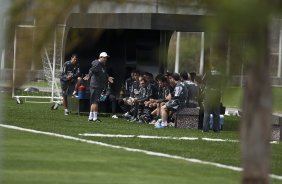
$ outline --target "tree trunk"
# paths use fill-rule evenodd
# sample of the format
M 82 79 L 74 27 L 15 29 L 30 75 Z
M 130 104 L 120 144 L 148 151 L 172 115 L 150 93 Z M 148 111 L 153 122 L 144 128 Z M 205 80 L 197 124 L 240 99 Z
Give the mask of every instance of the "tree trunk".
M 267 33 L 267 27 L 266 24 L 264 28 L 258 29 L 256 33 L 249 34 L 249 43 L 252 49 L 247 52 L 255 51 L 252 58 L 248 58 L 252 61 L 248 67 L 248 75 L 246 81 L 246 85 L 244 89 L 243 112 L 243 116 L 241 120 L 241 152 L 243 172 L 242 175 L 242 184 L 266 184 L 270 182 L 269 179 L 271 151 L 269 140 L 270 140 L 270 133 L 272 117 L 272 92 L 269 75 L 269 65 Z

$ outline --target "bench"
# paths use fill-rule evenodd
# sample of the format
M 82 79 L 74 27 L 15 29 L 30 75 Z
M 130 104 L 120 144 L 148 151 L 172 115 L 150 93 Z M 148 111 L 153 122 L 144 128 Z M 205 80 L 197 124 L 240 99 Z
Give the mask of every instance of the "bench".
M 77 98 L 72 96 L 68 96 L 68 102 L 69 110 L 71 113 L 75 113 L 79 114 L 84 113 L 89 113 L 90 107 L 90 99 L 88 98 Z
M 194 129 L 198 129 L 199 118 L 199 114 L 200 110 L 199 108 L 183 108 L 183 109 L 176 113 L 175 118 L 175 128 L 185 128 Z
M 70 96 L 68 96 L 68 103 L 69 109 L 71 113 L 75 113 L 79 114 L 84 113 L 89 113 L 90 109 L 90 91 L 88 90 L 84 90 L 86 91 L 79 91 L 78 93 L 78 97 Z
M 269 138 L 273 141 L 277 141 L 282 140 L 282 116 L 281 114 L 273 113 L 273 121 L 272 125 L 271 138 Z

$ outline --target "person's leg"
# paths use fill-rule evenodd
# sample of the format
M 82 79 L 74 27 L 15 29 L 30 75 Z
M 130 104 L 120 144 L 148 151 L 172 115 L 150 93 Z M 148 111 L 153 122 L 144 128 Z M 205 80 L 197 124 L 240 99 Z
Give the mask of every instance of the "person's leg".
M 129 117 L 130 106 L 127 102 L 127 99 L 129 98 L 124 98 L 118 101 L 119 105 L 119 106 L 123 112 L 124 114 L 122 115 L 126 118 Z
M 167 127 L 167 123 L 168 113 L 166 105 L 163 105 L 161 108 L 161 113 L 160 111 L 161 117 L 162 118 L 158 120 L 155 125 L 155 128 L 163 128 Z
M 214 103 L 212 111 L 213 117 L 213 127 L 212 127 L 214 132 L 219 132 L 220 130 L 220 100 L 221 99 L 217 98 L 215 104 Z
M 116 104 L 117 106 L 116 97 L 113 95 L 111 95 L 111 99 L 110 97 L 112 105 L 112 114 L 115 115 L 116 113 Z
M 155 112 L 156 116 L 160 117 L 161 107 L 162 106 L 161 103 L 157 103 L 157 108 L 156 106 Z
M 69 114 L 68 107 L 68 102 L 67 95 L 63 95 L 63 102 L 64 110 L 64 114 L 67 115 Z
M 116 115 L 116 106 L 117 102 L 116 101 L 116 97 L 114 95 L 110 94 L 109 97 L 110 103 L 111 101 L 112 113 L 112 118 L 118 118 Z
M 143 114 L 144 114 L 143 116 L 143 120 L 147 123 L 151 122 L 152 118 L 152 113 L 151 115 L 152 111 L 156 108 L 156 104 L 155 106 L 154 103 L 148 103 L 147 106 L 144 107 Z
M 138 103 L 136 103 L 132 106 L 132 110 L 133 112 L 132 113 L 133 115 L 131 119 L 131 122 L 133 122 L 137 121 L 138 109 L 138 105 L 139 107 Z
M 136 103 L 134 105 L 134 110 L 133 114 L 134 118 L 137 118 L 138 113 L 138 109 L 139 105 L 140 104 Z
M 77 95 L 79 86 L 80 86 L 82 82 L 82 78 L 80 77 L 78 77 L 76 82 L 75 85 L 73 93 L 73 95 Z
M 204 108 L 202 104 L 200 106 L 199 114 L 199 118 L 198 129 L 201 130 L 203 129 L 203 125 L 204 113 Z
M 204 107 L 204 111 L 203 126 L 203 132 L 208 132 L 209 130 L 210 115 L 210 109 L 208 105 L 209 104 L 205 104 Z
M 68 105 L 67 96 L 65 94 L 63 97 L 63 103 L 64 109 L 68 109 Z
M 157 116 L 158 108 L 157 106 L 151 113 L 151 115 L 156 116 Z
M 62 95 L 63 99 L 64 113 L 66 115 L 70 114 L 69 113 L 68 108 L 68 101 L 67 97 L 68 93 L 67 95 L 68 89 L 68 87 L 66 83 L 65 82 L 61 82 Z
M 90 89 L 91 95 L 90 100 L 91 104 L 89 116 L 88 121 L 100 121 L 98 122 L 102 121 L 98 119 L 98 106 L 100 95 L 101 97 L 102 90 L 93 88 Z
M 91 105 L 91 110 L 89 111 L 93 112 L 93 121 L 95 121 L 99 118 L 97 118 L 98 114 L 98 104 L 99 103 L 95 102 Z
M 141 120 L 140 123 L 142 121 L 141 117 L 143 115 L 144 105 L 143 103 L 138 103 L 138 112 L 137 116 L 138 120 Z
M 166 106 L 164 104 L 161 108 L 161 116 L 162 122 L 167 122 L 168 115 Z

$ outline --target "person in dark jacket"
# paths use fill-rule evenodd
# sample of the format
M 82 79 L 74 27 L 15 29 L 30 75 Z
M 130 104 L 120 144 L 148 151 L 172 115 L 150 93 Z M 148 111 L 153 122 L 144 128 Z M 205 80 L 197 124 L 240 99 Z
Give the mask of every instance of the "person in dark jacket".
M 119 105 L 124 112 L 123 116 L 128 119 L 130 119 L 131 118 L 133 114 L 132 115 L 133 110 L 132 105 L 133 107 L 133 103 L 132 99 L 135 98 L 136 94 L 134 93 L 138 92 L 139 84 L 139 80 L 140 72 L 137 70 L 133 70 L 131 73 L 131 77 L 126 80 L 125 83 L 125 96 L 120 100 Z
M 220 105 L 221 99 L 222 75 L 212 64 L 211 69 L 211 70 L 206 73 L 203 78 L 204 83 L 205 81 L 204 98 L 204 111 L 203 128 L 203 132 L 208 132 L 209 130 L 210 115 L 212 114 L 213 116 L 213 126 L 212 128 L 214 132 L 219 132 L 220 130 Z
M 64 110 L 64 114 L 67 115 L 69 114 L 68 107 L 68 101 L 67 96 L 68 96 L 72 95 L 75 89 L 75 86 L 77 82 L 77 80 L 80 74 L 80 71 L 78 63 L 77 64 L 78 57 L 75 53 L 71 56 L 71 60 L 65 62 L 63 66 L 63 70 L 61 74 L 60 80 L 62 92 L 63 102 Z
M 152 97 L 152 88 L 148 81 L 142 76 L 139 77 L 138 95 L 137 93 L 134 99 L 133 97 L 133 102 L 135 107 L 134 109 L 133 116 L 131 120 L 131 122 L 133 122 L 137 121 L 141 123 L 144 120 L 140 119 L 140 117 L 143 113 L 144 106 L 144 102 L 148 100 Z
M 90 104 L 91 104 L 89 116 L 88 121 L 101 122 L 101 120 L 97 118 L 98 112 L 98 105 L 102 91 L 106 88 L 107 82 L 113 83 L 113 78 L 108 76 L 105 65 L 106 65 L 106 62 L 109 57 L 109 55 L 105 52 L 101 52 L 99 56 L 99 59 L 95 60 L 91 63 L 91 69 L 90 67 L 89 72 L 84 78 L 84 80 L 89 80 L 90 77 Z

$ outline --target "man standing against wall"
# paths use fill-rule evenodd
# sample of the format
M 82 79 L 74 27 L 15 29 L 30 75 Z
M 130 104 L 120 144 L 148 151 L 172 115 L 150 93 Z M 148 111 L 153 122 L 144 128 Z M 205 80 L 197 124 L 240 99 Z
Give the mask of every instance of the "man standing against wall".
M 109 57 L 109 55 L 105 52 L 101 52 L 99 56 L 99 59 L 93 61 L 91 64 L 92 65 L 89 71 L 88 75 L 85 76 L 84 79 L 87 80 L 90 78 L 90 94 L 91 92 L 90 100 L 90 104 L 91 104 L 89 116 L 88 121 L 101 122 L 101 120 L 97 118 L 98 110 L 98 105 L 99 101 L 102 91 L 106 88 L 107 82 L 113 83 L 113 78 L 108 76 L 107 72 L 106 71 L 106 62 Z

